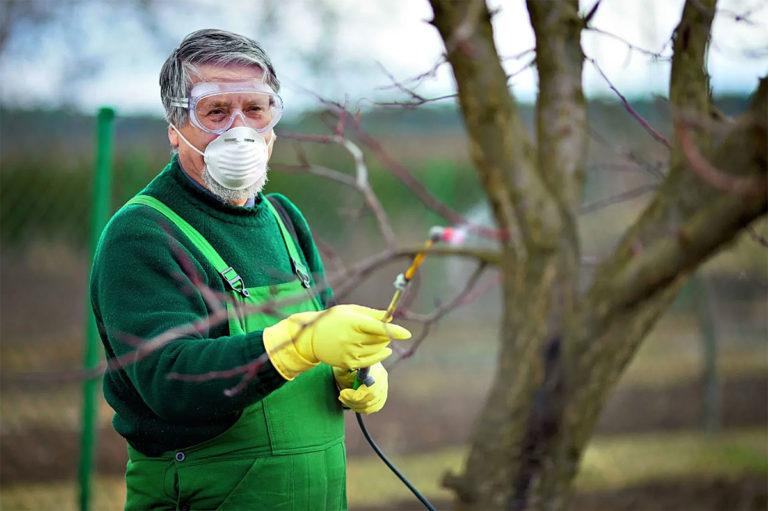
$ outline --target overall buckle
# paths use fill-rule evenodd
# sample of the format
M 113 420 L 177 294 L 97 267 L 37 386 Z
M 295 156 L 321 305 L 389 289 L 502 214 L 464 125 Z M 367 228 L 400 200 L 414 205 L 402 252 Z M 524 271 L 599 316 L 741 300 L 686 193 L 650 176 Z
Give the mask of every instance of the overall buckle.
M 292 263 L 294 268 L 294 272 L 304 288 L 310 288 L 310 278 L 309 274 L 306 269 L 302 264 L 297 261 L 292 259 Z
M 240 276 L 232 267 L 229 267 L 219 272 L 226 282 L 231 290 L 240 294 L 244 297 L 248 297 L 250 294 L 248 290 L 245 287 L 243 280 Z

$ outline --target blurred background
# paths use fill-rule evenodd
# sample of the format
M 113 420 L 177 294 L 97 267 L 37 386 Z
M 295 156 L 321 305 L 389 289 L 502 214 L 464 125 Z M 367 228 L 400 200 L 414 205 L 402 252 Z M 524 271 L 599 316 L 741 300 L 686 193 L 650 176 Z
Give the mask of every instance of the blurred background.
M 454 92 L 448 66 L 437 66 L 442 50 L 427 1 L 197 1 L 0 0 L 0 385 L 0 509 L 76 509 L 81 423 L 81 382 L 71 375 L 83 361 L 97 109 L 105 105 L 116 109 L 110 205 L 115 210 L 149 181 L 170 158 L 156 78 L 163 61 L 185 34 L 208 26 L 243 33 L 262 42 L 277 70 L 287 111 L 277 133 L 330 134 L 336 120 L 326 112 L 318 96 L 360 109 L 363 127 L 432 193 L 475 223 L 491 224 L 467 151 L 461 119 L 451 98 L 412 109 L 387 104 L 412 99 L 394 81 L 429 99 Z M 768 225 L 764 219 L 702 267 L 647 339 L 606 408 L 578 480 L 574 509 L 768 509 Z M 426 494 L 443 503 L 451 497 L 438 484 L 445 470 L 458 468 L 493 371 L 499 316 L 497 277 L 491 272 L 480 282 L 471 302 L 439 322 L 415 355 L 392 368 L 388 407 L 367 422 L 386 452 Z M 584 65 L 591 141 L 581 220 L 585 280 L 650 198 L 666 167 L 667 153 L 630 117 L 593 66 Z M 666 95 L 671 33 L 681 13 L 682 1 L 611 0 L 602 5 L 581 44 L 641 115 L 663 134 L 671 133 Z M 362 197 L 336 183 L 294 170 L 303 153 L 310 162 L 349 173 L 355 172 L 351 157 L 337 146 L 295 142 L 285 137 L 277 142 L 267 191 L 284 193 L 300 206 L 316 234 L 347 266 L 385 248 Z M 737 115 L 768 68 L 768 8 L 762 0 L 720 1 L 708 63 L 716 105 L 726 115 Z M 494 1 L 497 42 L 524 120 L 531 126 L 537 79 L 530 62 L 533 37 L 523 1 Z M 371 453 L 351 420 L 348 427 L 350 509 L 407 509 L 412 497 Z M 372 185 L 389 214 L 401 245 L 421 242 L 431 225 L 446 223 L 399 181 L 376 154 L 365 152 Z M 110 427 L 112 410 L 99 398 L 93 509 L 123 509 L 125 445 Z M 462 261 L 428 259 L 410 308 L 427 313 L 457 293 L 474 266 Z M 379 307 L 387 305 L 400 264 L 386 266 L 355 289 L 349 300 Z M 328 257 L 329 272 L 343 271 L 338 259 Z M 466 244 L 483 245 L 489 242 L 469 237 Z

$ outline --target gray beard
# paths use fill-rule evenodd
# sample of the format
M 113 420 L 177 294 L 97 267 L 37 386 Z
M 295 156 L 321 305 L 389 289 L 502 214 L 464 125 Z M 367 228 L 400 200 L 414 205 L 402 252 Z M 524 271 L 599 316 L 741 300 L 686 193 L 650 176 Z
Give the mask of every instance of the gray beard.
M 268 170 L 263 177 L 250 186 L 240 190 L 232 190 L 225 187 L 214 180 L 205 166 L 202 176 L 205 184 L 208 190 L 224 202 L 230 204 L 246 201 L 261 192 L 267 182 Z

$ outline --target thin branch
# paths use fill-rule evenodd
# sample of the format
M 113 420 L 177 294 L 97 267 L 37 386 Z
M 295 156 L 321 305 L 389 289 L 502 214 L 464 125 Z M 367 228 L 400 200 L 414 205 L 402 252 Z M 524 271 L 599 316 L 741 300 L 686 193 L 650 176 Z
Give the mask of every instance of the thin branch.
M 184 374 L 173 372 L 165 376 L 169 379 L 190 382 L 203 382 L 243 375 L 238 384 L 225 390 L 225 395 L 229 397 L 236 395 L 243 391 L 256 376 L 261 367 L 270 359 L 266 353 L 248 363 L 230 369 L 191 374 Z M 401 251 L 385 251 L 360 264 L 345 276 L 346 284 L 338 286 L 338 297 L 343 297 L 350 291 L 360 285 L 362 281 L 383 265 L 398 258 L 415 254 Z M 462 300 L 471 289 L 488 263 L 481 260 L 478 268 L 468 282 L 465 293 L 459 295 L 447 305 L 437 310 L 426 320 L 433 323 L 456 307 L 467 302 Z M 265 306 L 258 307 L 245 307 L 247 314 L 252 314 Z M 320 314 L 312 321 L 306 324 L 301 328 L 306 328 L 322 318 L 324 314 Z M 272 313 L 276 313 L 276 304 L 268 304 L 267 309 Z M 430 252 L 441 253 L 437 249 Z M 423 251 L 423 246 L 416 250 Z M 281 345 L 276 348 L 281 350 Z M 285 345 L 290 344 L 287 340 Z
M 643 195 L 647 193 L 658 189 L 658 185 L 654 184 L 647 184 L 632 189 L 614 196 L 598 200 L 586 205 L 582 206 L 579 211 L 580 214 L 586 214 L 594 212 L 609 206 L 630 200 Z
M 660 239 L 635 256 L 615 277 L 610 283 L 609 295 L 614 310 L 626 310 L 652 295 L 692 269 L 720 246 L 729 241 L 743 228 L 753 220 L 766 213 L 767 203 L 765 196 L 737 197 L 733 195 L 724 195 L 696 213 L 671 236 Z
M 385 250 L 366 259 L 351 268 L 346 274 L 329 276 L 329 282 L 339 300 L 358 287 L 361 279 L 365 278 L 383 266 L 399 259 L 412 257 L 416 254 L 422 252 L 431 257 L 439 256 L 444 257 L 458 257 L 471 259 L 491 265 L 499 265 L 502 257 L 501 251 L 459 246 L 435 246 L 425 250 L 423 245 Z
M 377 64 L 387 76 L 395 87 L 408 95 L 415 101 L 423 103 L 427 100 L 422 96 L 418 94 L 412 89 L 405 86 L 401 83 L 395 79 L 395 78 L 390 72 L 380 61 L 376 61 Z
M 167 241 L 176 259 L 180 266 L 184 276 L 191 282 L 195 290 L 199 292 L 209 309 L 216 313 L 221 312 L 223 308 L 222 303 L 228 302 L 228 298 L 217 293 L 204 283 L 200 275 L 195 268 L 189 256 L 181 249 L 181 244 L 172 234 L 169 225 L 163 221 L 161 227 L 165 233 Z M 180 283 L 184 282 L 182 275 L 174 274 L 173 277 Z
M 330 168 L 309 164 L 304 154 L 300 152 L 300 161 L 304 161 L 301 166 L 292 168 L 297 168 L 319 176 L 325 177 L 354 188 L 362 194 L 369 208 L 376 218 L 380 231 L 386 243 L 390 247 L 395 246 L 396 242 L 395 234 L 385 210 L 369 183 L 369 173 L 362 150 L 357 145 L 347 138 L 340 135 L 327 136 L 315 135 L 306 135 L 294 133 L 285 133 L 283 137 L 295 140 L 328 144 L 333 143 L 341 146 L 350 154 L 354 162 L 356 175 L 354 179 L 343 173 Z M 342 108 L 338 115 L 340 119 L 347 118 L 346 108 Z M 289 167 L 283 164 L 284 169 Z M 338 125 L 343 126 L 343 122 Z
M 509 233 L 470 222 L 462 215 L 435 197 L 426 186 L 416 179 L 412 172 L 403 164 L 391 156 L 378 141 L 364 130 L 360 122 L 356 120 L 354 127 L 361 142 L 376 155 L 377 159 L 381 162 L 413 192 L 425 205 L 445 218 L 454 225 L 465 225 L 472 233 L 492 239 L 502 240 L 508 239 Z
M 347 271 L 346 265 L 341 257 L 338 253 L 329 243 L 325 242 L 322 238 L 315 236 L 315 243 L 323 257 L 328 263 L 328 266 L 334 268 L 335 270 L 343 273 Z
M 469 277 L 461 290 L 451 300 L 446 303 L 441 305 L 428 314 L 424 315 L 411 313 L 408 311 L 404 311 L 397 316 L 409 320 L 419 321 L 423 323 L 422 330 L 419 335 L 414 338 L 406 351 L 399 353 L 397 357 L 387 366 L 390 370 L 403 360 L 409 358 L 414 355 L 430 331 L 433 325 L 447 314 L 457 308 L 467 304 L 470 302 L 469 296 L 484 272 L 487 268 L 487 264 L 481 262 Z
M 629 50 L 638 52 L 648 56 L 655 60 L 660 60 L 667 61 L 671 60 L 671 55 L 664 55 L 663 52 L 669 44 L 665 43 L 661 50 L 657 52 L 638 46 L 630 42 L 618 35 L 608 31 L 592 26 L 588 26 L 584 29 L 613 39 L 624 44 Z
M 532 47 L 517 53 L 507 56 L 500 56 L 500 61 L 518 60 L 530 54 L 534 54 L 535 56 L 536 48 Z
M 708 184 L 719 190 L 743 196 L 764 196 L 768 191 L 768 180 L 763 176 L 738 176 L 730 175 L 714 166 L 707 158 L 703 156 L 694 142 L 689 130 L 684 121 L 679 119 L 675 123 L 676 134 L 680 143 L 680 147 L 688 163 L 687 167 Z
M 753 226 L 750 226 L 746 229 L 751 239 L 764 247 L 768 248 L 768 238 L 767 238 L 759 233 L 757 231 Z
M 440 56 L 429 70 L 412 77 L 406 79 L 401 82 L 403 84 L 414 82 L 416 83 L 411 88 L 418 88 L 426 78 L 432 78 L 436 77 L 437 70 L 442 66 L 447 63 L 446 54 L 441 54 Z M 377 88 L 383 90 L 394 88 L 398 88 L 398 86 L 394 84 L 382 86 Z
M 583 26 L 588 27 L 590 22 L 597 12 L 602 0 L 597 0 L 594 4 L 593 6 L 584 17 L 583 20 Z
M 658 181 L 662 181 L 666 176 L 664 172 L 660 170 L 661 162 L 654 164 L 644 159 L 643 156 L 631 150 L 625 150 L 616 144 L 609 141 L 601 135 L 592 127 L 588 127 L 590 135 L 595 141 L 604 145 L 618 155 L 626 159 L 637 166 L 641 170 L 655 178 Z
M 619 92 L 594 59 L 586 56 L 586 60 L 593 64 L 594 67 L 606 82 L 611 90 L 618 96 L 628 113 L 637 120 L 644 129 L 657 141 L 669 149 L 672 148 L 671 144 L 668 139 L 651 126 L 649 122 L 642 117 L 631 105 L 624 95 Z
M 429 208 L 455 225 L 465 226 L 472 233 L 491 239 L 502 241 L 507 241 L 511 239 L 511 235 L 509 231 L 487 227 L 470 222 L 460 214 L 431 194 L 427 188 L 415 178 L 413 174 L 406 166 L 389 155 L 382 145 L 362 127 L 360 115 L 353 115 L 350 119 L 358 138 L 364 146 L 373 152 L 377 158 L 382 163 Z M 319 102 L 327 107 L 329 112 L 337 116 L 342 115 L 349 116 L 350 114 L 344 105 L 338 102 L 327 99 L 312 91 L 306 91 L 316 98 Z M 303 141 L 325 143 L 334 143 L 333 137 L 329 136 L 307 135 L 292 133 L 282 134 L 283 137 Z
M 453 93 L 446 95 L 428 98 L 418 96 L 418 98 L 410 101 L 405 101 L 373 102 L 374 105 L 390 108 L 396 107 L 397 108 L 414 109 L 425 104 L 459 97 L 457 93 Z
M 363 153 L 358 146 L 346 138 L 338 137 L 337 142 L 345 148 L 353 158 L 355 163 L 357 188 L 362 192 L 369 207 L 376 218 L 381 232 L 388 246 L 392 247 L 396 244 L 395 235 L 387 215 L 378 198 L 369 183 L 367 166 L 366 166 Z
M 530 68 L 534 66 L 536 62 L 536 55 L 532 56 L 527 62 L 518 69 L 506 76 L 507 83 L 520 74 Z

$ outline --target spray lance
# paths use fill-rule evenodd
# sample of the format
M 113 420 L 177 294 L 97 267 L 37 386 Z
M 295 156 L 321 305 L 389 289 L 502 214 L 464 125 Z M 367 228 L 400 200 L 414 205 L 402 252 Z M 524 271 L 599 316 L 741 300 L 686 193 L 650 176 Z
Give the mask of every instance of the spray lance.
M 449 242 L 456 241 L 459 233 L 452 228 L 435 226 L 430 229 L 428 238 L 420 251 L 415 254 L 405 272 L 398 275 L 393 284 L 395 291 L 383 317 L 381 321 L 388 322 L 393 318 L 401 299 L 414 276 L 425 260 L 428 250 L 435 244 L 441 241 Z M 379 457 L 422 503 L 427 510 L 435 510 L 434 506 L 423 496 L 387 458 L 369 434 L 360 413 L 356 413 L 357 421 L 364 436 Z M 353 386 L 354 390 L 363 384 L 369 387 L 375 384 L 375 380 L 369 373 L 370 368 L 359 368 Z

